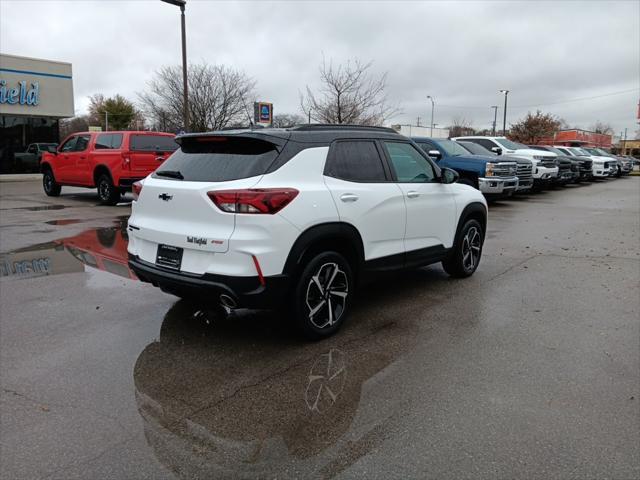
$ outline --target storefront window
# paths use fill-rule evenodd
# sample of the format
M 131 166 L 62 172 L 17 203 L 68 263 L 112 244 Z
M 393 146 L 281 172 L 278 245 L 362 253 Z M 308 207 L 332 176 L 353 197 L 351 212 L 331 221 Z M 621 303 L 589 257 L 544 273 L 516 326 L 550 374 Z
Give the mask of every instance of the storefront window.
M 43 149 L 28 151 L 29 146 L 36 143 L 59 143 L 59 132 L 58 119 L 43 117 L 33 117 L 6 115 L 0 115 L 0 174 L 13 173 L 23 173 L 38 172 L 40 157 Z

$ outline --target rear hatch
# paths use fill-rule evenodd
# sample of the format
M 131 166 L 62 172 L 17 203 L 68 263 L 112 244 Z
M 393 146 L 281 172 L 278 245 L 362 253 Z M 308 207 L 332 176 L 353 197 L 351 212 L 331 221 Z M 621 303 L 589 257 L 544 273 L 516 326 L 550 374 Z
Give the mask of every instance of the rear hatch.
M 129 155 L 131 171 L 139 176 L 145 176 L 152 172 L 162 164 L 178 147 L 173 136 L 165 135 L 161 135 L 154 133 L 138 133 L 131 134 L 129 142 Z
M 129 224 L 135 231 L 135 238 L 141 240 L 137 253 L 143 260 L 156 263 L 163 245 L 180 249 L 181 261 L 179 270 L 199 274 L 206 271 L 212 260 L 211 253 L 225 253 L 229 247 L 229 240 L 234 231 L 236 213 L 225 211 L 215 203 L 209 192 L 245 190 L 255 186 L 280 153 L 279 146 L 265 140 L 234 136 L 212 135 L 199 137 L 185 137 L 180 140 L 182 146 L 151 176 L 146 179 L 138 200 L 135 204 Z

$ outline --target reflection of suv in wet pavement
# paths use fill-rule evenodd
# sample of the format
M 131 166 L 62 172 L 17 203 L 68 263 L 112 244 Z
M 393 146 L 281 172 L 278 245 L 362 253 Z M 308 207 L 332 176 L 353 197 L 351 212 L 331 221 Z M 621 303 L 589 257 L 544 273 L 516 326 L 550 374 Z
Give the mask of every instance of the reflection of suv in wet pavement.
M 445 270 L 454 277 L 472 276 L 480 259 L 486 229 L 487 207 L 481 192 L 455 182 L 458 174 L 449 169 L 440 169 L 416 143 L 388 128 L 323 125 L 312 125 L 284 129 L 257 129 L 181 135 L 176 140 L 181 146 L 156 172 L 134 187 L 134 201 L 129 222 L 130 265 L 139 278 L 178 296 L 208 298 L 230 308 L 281 308 L 286 304 L 296 325 L 305 335 L 316 338 L 331 335 L 341 326 L 350 307 L 356 283 L 374 273 L 441 262 Z
M 144 427 L 144 437 L 159 461 L 179 478 L 330 478 L 375 449 L 382 439 L 382 433 L 403 400 L 399 397 L 386 399 L 385 406 L 374 409 L 362 407 L 371 398 L 372 390 L 388 384 L 395 377 L 384 374 L 387 368 L 414 346 L 417 326 L 374 323 L 365 331 L 353 329 L 323 342 L 305 344 L 303 348 L 277 327 L 277 319 L 266 315 L 239 315 L 225 320 L 195 303 L 182 300 L 173 305 L 164 318 L 158 339 L 149 344 L 140 354 L 133 369 L 136 402 Z

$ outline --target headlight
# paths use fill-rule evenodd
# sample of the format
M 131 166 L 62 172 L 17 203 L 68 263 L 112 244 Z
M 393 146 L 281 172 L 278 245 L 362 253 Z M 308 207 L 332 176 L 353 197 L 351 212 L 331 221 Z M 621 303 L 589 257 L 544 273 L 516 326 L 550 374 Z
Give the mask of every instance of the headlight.
M 496 165 L 496 164 L 491 162 L 487 162 L 486 165 L 486 171 L 485 176 L 489 177 L 494 175 L 494 173 L 493 171 Z

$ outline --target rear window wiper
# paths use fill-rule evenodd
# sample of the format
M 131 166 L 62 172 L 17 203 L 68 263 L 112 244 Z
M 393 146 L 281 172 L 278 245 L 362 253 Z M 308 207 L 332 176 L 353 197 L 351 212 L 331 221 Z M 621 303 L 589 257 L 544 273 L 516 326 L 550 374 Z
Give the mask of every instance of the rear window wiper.
M 180 171 L 166 170 L 160 170 L 162 171 L 157 171 L 155 172 L 157 176 L 161 176 L 178 179 L 183 180 L 184 178 Z

